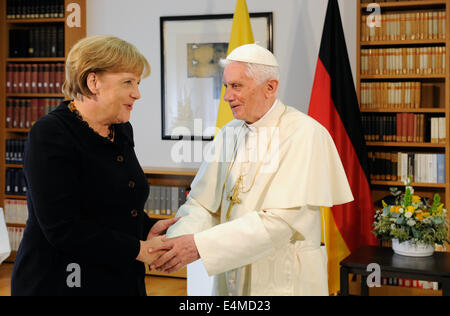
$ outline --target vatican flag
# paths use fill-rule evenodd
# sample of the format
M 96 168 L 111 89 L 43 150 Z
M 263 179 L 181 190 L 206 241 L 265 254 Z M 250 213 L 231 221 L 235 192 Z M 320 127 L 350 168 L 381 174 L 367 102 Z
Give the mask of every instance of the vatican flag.
M 247 44 L 254 44 L 254 39 L 249 15 L 247 5 L 245 0 L 237 0 L 237 2 L 233 20 L 232 30 L 227 55 L 231 53 L 234 49 L 240 46 Z M 216 126 L 218 130 L 222 129 L 225 125 L 234 119 L 232 112 L 227 102 L 224 101 L 225 89 L 224 85 L 222 87 L 221 96 L 220 100 L 217 121 Z

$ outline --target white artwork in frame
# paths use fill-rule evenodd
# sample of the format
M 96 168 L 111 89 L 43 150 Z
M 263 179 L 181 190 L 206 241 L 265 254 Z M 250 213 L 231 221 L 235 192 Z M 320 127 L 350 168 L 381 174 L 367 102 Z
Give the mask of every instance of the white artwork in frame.
M 233 14 L 226 15 L 191 16 L 173 17 L 160 17 L 161 29 L 162 106 L 162 138 L 168 140 L 191 139 L 212 140 L 214 136 L 221 90 L 223 69 L 219 65 L 220 59 L 226 58 L 233 20 Z M 256 13 L 250 15 L 254 38 L 256 43 L 273 51 L 273 32 L 272 13 Z

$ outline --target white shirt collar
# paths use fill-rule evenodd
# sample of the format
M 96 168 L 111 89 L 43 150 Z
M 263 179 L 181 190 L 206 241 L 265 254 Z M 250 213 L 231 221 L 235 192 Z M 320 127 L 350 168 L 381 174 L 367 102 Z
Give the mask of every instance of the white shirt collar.
M 251 124 L 249 124 L 245 123 L 245 124 L 250 130 L 250 131 L 254 132 L 256 130 L 256 126 L 255 125 L 259 122 L 263 121 L 276 107 L 277 104 L 279 100 L 277 98 L 271 107 L 262 118 L 255 122 Z

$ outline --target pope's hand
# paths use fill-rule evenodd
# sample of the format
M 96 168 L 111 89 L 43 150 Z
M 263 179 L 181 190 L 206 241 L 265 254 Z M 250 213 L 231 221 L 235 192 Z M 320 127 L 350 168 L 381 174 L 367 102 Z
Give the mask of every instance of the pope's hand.
M 178 221 L 181 218 L 172 218 L 174 219 L 161 220 L 155 223 L 151 229 L 147 237 L 147 241 L 155 237 L 160 236 L 166 233 L 167 229 Z
M 162 238 L 163 242 L 161 246 L 150 249 L 150 254 L 158 254 L 162 251 L 167 251 L 156 260 L 153 263 L 150 268 L 166 273 L 172 273 L 178 271 L 188 264 L 200 259 L 200 256 L 195 243 L 194 235 L 186 235 L 176 238 L 170 239 Z

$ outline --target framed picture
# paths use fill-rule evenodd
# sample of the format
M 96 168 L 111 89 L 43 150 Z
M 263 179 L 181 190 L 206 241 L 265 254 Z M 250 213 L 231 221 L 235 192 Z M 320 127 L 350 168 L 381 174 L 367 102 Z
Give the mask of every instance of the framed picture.
M 161 45 L 162 115 L 162 139 L 169 140 L 191 139 L 196 140 L 212 140 L 215 134 L 216 121 L 221 94 L 223 70 L 219 63 L 221 59 L 226 59 L 233 21 L 233 13 L 224 15 L 160 17 Z M 255 13 L 250 15 L 254 38 L 256 43 L 273 51 L 273 18 L 272 13 Z

